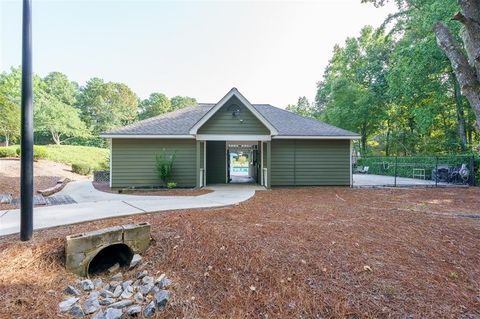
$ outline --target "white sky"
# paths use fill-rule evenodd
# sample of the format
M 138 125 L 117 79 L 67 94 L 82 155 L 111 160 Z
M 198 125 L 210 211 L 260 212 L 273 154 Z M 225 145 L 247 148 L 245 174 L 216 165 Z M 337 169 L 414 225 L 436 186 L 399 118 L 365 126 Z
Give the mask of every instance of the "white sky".
M 331 57 L 334 44 L 343 42 L 348 36 L 357 36 L 364 25 L 378 26 L 395 8 L 391 5 L 385 8 L 376 8 L 370 4 L 361 4 L 359 0 L 320 0 L 313 2 L 206 2 L 114 1 L 45 1 L 33 0 L 34 56 L 34 71 L 42 76 L 51 71 L 60 71 L 81 84 L 95 76 L 106 80 L 126 83 L 142 98 L 155 91 L 170 95 L 186 95 L 194 97 L 201 102 L 216 102 L 234 85 L 253 103 L 269 103 L 283 108 L 305 94 L 312 101 L 316 91 L 316 84 L 321 78 L 325 67 Z M 0 70 L 5 71 L 21 64 L 21 1 L 0 0 Z

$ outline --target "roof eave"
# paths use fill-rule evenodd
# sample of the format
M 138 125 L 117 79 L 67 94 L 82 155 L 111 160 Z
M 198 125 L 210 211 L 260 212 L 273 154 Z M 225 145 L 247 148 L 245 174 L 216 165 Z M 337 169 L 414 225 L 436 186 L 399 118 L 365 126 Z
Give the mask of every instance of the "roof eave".
M 273 136 L 272 139 L 327 139 L 346 140 L 356 140 L 361 138 L 361 136 L 357 135 L 327 135 L 276 135 L 278 136 Z
M 143 134 L 100 134 L 100 137 L 110 139 L 114 138 L 121 139 L 195 139 L 195 136 L 191 135 L 165 135 Z

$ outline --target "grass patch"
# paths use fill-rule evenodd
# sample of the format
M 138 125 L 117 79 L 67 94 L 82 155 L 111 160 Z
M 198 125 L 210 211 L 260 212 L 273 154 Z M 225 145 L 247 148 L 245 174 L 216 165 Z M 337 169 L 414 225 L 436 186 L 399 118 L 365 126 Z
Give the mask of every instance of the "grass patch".
M 57 162 L 68 164 L 82 164 L 87 166 L 93 169 L 97 169 L 102 167 L 103 165 L 107 164 L 109 151 L 108 149 L 93 147 L 86 146 L 64 145 L 46 145 L 47 152 L 46 159 Z
M 76 164 L 83 166 L 86 166 L 93 170 L 108 167 L 109 155 L 109 150 L 102 148 L 86 146 L 66 145 L 34 145 L 34 158 L 36 155 L 36 159 L 45 159 L 57 162 L 71 165 Z M 6 147 L 0 147 L 0 157 L 19 157 L 19 144 Z

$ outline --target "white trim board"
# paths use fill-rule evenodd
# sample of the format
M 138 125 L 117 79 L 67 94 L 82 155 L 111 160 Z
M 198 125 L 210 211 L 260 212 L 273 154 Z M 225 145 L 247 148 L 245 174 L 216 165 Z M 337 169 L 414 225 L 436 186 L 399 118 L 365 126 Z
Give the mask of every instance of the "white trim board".
M 272 136 L 268 135 L 233 135 L 211 134 L 197 134 L 196 139 L 200 141 L 229 141 L 227 142 L 234 141 L 270 141 Z
M 359 136 L 291 136 L 283 135 L 281 136 L 273 136 L 272 139 L 331 139 L 348 140 L 358 139 L 362 138 Z
M 105 138 L 133 139 L 195 139 L 195 136 L 191 135 L 136 135 L 128 134 L 130 135 L 118 134 L 114 134 L 110 135 L 106 134 L 101 134 L 100 137 Z
M 202 117 L 190 130 L 190 134 L 197 134 L 199 128 L 204 124 L 223 106 L 235 95 L 245 107 L 256 116 L 261 123 L 267 127 L 270 131 L 271 135 L 275 135 L 279 133 L 278 132 L 273 125 L 270 124 L 253 106 L 236 88 L 232 88 L 223 98 Z

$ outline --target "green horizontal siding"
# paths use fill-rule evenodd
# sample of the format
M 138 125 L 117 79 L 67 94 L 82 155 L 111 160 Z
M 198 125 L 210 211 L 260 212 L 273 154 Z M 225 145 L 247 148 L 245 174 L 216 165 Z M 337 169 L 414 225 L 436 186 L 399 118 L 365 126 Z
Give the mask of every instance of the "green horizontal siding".
M 263 125 L 253 113 L 248 110 L 235 96 L 222 107 L 198 130 L 198 134 L 241 134 L 262 135 L 266 135 L 270 134 L 269 129 Z M 240 112 L 237 116 L 233 116 L 232 111 L 228 109 L 234 104 L 239 105 Z
M 226 141 L 207 141 L 206 154 L 206 184 L 217 184 L 219 183 L 224 184 L 226 181 Z
M 196 140 L 182 140 L 176 139 L 172 140 L 158 139 L 112 139 L 112 187 L 127 187 L 158 186 L 162 184 L 158 177 L 155 166 L 156 162 L 156 155 L 164 150 L 168 154 L 173 154 L 175 151 L 176 156 L 173 167 L 173 180 L 180 187 L 194 187 L 196 184 Z
M 272 186 L 289 186 L 338 185 L 350 185 L 350 144 L 349 140 L 273 140 L 271 154 L 271 182 Z

